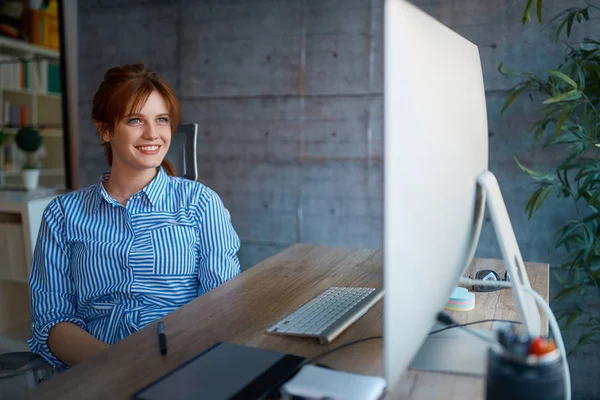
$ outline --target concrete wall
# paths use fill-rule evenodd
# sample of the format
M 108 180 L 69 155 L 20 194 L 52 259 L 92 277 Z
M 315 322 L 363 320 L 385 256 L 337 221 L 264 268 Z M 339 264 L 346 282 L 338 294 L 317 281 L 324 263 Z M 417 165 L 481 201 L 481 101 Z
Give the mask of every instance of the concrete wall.
M 80 1 L 81 185 L 94 184 L 106 166 L 89 117 L 92 96 L 105 70 L 112 66 L 140 60 L 157 69 L 172 84 L 181 98 L 183 122 L 199 122 L 201 131 L 200 157 L 201 180 L 219 193 L 232 214 L 233 223 L 242 240 L 241 261 L 245 269 L 295 242 L 378 248 L 382 248 L 383 204 L 382 170 L 383 62 L 383 0 L 239 0 L 105 1 Z M 550 251 L 554 231 L 571 213 L 570 204 L 549 199 L 546 207 L 528 222 L 524 208 L 532 190 L 531 181 L 516 168 L 513 156 L 539 169 L 551 164 L 554 154 L 530 151 L 527 127 L 539 105 L 526 101 L 517 102 L 504 116 L 499 114 L 511 82 L 495 70 L 502 60 L 509 68 L 539 71 L 555 65 L 562 50 L 551 45 L 552 31 L 534 23 L 521 28 L 520 19 L 526 0 L 418 0 L 416 4 L 479 46 L 484 73 L 489 122 L 490 168 L 498 177 L 524 259 L 560 265 L 560 253 Z M 599 398 L 600 386 L 591 378 L 600 365 L 597 349 L 587 349 L 571 361 L 576 398 Z M 476 255 L 480 257 L 501 257 L 488 215 Z M 545 11 L 547 17 L 578 1 L 546 1 Z M 589 34 L 590 24 L 579 35 Z M 553 282 L 551 292 L 559 289 Z

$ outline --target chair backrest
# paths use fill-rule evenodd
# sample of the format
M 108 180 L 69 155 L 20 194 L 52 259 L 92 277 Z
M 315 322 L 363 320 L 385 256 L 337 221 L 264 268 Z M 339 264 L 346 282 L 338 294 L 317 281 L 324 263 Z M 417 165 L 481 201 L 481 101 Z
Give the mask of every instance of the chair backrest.
M 0 398 L 19 398 L 42 382 L 50 379 L 59 374 L 59 370 L 55 368 L 38 355 L 28 352 L 14 352 L 8 353 L 0 354 Z
M 172 137 L 170 149 L 166 157 L 175 167 L 177 174 L 187 179 L 197 181 L 199 176 L 198 171 L 197 149 L 198 131 L 198 124 L 183 124 L 179 125 L 177 131 Z
M 166 158 L 173 163 L 176 170 L 177 175 L 192 180 L 197 181 L 199 177 L 198 166 L 197 148 L 198 138 L 198 124 L 194 123 L 190 124 L 180 124 L 176 132 L 172 138 L 170 148 Z M 225 208 L 225 212 L 229 220 L 231 220 L 231 215 L 228 209 Z

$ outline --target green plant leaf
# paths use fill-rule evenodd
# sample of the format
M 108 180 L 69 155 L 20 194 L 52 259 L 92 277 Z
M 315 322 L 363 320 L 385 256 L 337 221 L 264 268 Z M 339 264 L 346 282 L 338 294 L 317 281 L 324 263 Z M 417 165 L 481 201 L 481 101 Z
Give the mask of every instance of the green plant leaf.
M 505 76 L 511 76 L 523 78 L 523 82 L 520 83 L 516 86 L 525 86 L 530 87 L 535 84 L 539 84 L 543 82 L 540 78 L 530 73 L 517 72 L 507 69 L 504 65 L 502 61 L 497 68 L 500 73 Z M 511 88 L 514 90 L 516 87 Z
M 559 102 L 564 101 L 570 101 L 579 99 L 582 96 L 580 91 L 576 90 L 572 90 L 570 91 L 548 99 L 543 102 L 543 104 L 550 104 Z
M 508 75 L 508 71 L 504 68 L 503 63 L 502 61 L 498 66 L 497 69 L 502 75 Z
M 553 271 L 554 276 L 557 281 L 562 285 L 565 285 L 566 281 L 565 280 L 557 271 Z
M 563 134 L 563 136 L 558 138 L 553 144 L 557 145 L 562 144 L 572 144 L 577 143 L 580 139 L 576 136 L 570 133 L 568 134 Z
M 586 79 L 584 74 L 582 70 L 582 68 L 578 68 L 577 71 L 579 83 L 579 87 L 582 92 L 585 89 L 586 85 Z
M 557 43 L 561 32 L 564 28 L 566 25 L 568 21 L 568 18 L 565 18 L 561 23 L 557 29 L 556 31 L 555 38 L 555 43 Z
M 557 174 L 561 182 L 565 187 L 568 191 L 570 195 L 571 191 L 571 186 L 567 176 L 567 169 L 563 170 L 563 174 L 561 177 L 560 172 L 560 170 Z
M 568 76 L 562 72 L 557 70 L 547 70 L 547 72 L 561 79 L 567 83 L 575 89 L 579 88 L 578 87 L 576 82 Z
M 514 157 L 514 159 L 520 169 L 526 173 L 529 176 L 535 180 L 540 181 L 551 181 L 555 179 L 554 175 L 545 175 L 534 171 L 524 166 L 520 163 L 516 157 Z
M 563 230 L 559 238 L 556 243 L 556 247 L 563 245 L 567 245 L 568 243 L 581 237 L 581 235 L 578 231 L 579 227 L 579 222 L 578 222 L 571 225 L 567 225 Z
M 588 190 L 582 189 L 581 192 L 581 197 L 585 199 L 589 206 L 593 208 L 596 211 L 600 211 L 600 203 L 598 200 L 598 198 L 593 196 Z
M 600 189 L 598 189 L 592 193 L 589 198 L 597 201 L 600 196 Z M 593 176 L 592 174 L 591 179 L 596 181 L 597 180 L 597 176 Z M 583 184 L 587 185 L 591 184 L 591 182 L 586 182 Z
M 597 333 L 598 332 L 590 332 L 585 334 L 580 337 L 577 343 L 574 347 L 568 354 L 569 355 L 573 354 L 574 353 L 581 347 L 589 343 L 594 337 Z
M 593 326 L 593 324 L 589 323 L 578 323 L 573 326 L 573 327 L 580 328 L 592 328 Z
M 585 7 L 587 8 L 583 9 L 581 13 L 586 20 L 587 21 L 589 21 L 589 13 L 588 11 L 589 7 Z
M 587 217 L 583 220 L 583 223 L 587 224 L 595 220 L 600 220 L 600 212 L 596 212 L 591 215 Z
M 525 88 L 523 87 L 515 90 L 512 90 L 509 92 L 510 94 L 502 108 L 501 113 L 502 115 L 510 105 L 524 90 Z
M 534 0 L 528 0 L 522 19 L 521 18 L 522 25 L 525 25 L 530 19 L 531 18 L 530 11 L 533 1 Z
M 589 73 L 593 72 L 600 73 L 600 64 L 590 63 L 586 63 L 584 69 Z
M 571 313 L 564 326 L 565 328 L 565 330 L 570 328 L 573 323 L 582 315 L 582 312 L 578 311 L 576 311 Z
M 543 190 L 538 198 L 536 203 L 535 210 L 539 210 L 544 201 L 548 195 L 551 191 L 553 187 L 552 185 L 547 185 Z
M 577 13 L 575 12 L 571 14 L 570 14 L 568 18 L 567 27 L 567 37 L 570 37 L 573 21 Z
M 578 287 L 569 287 L 562 290 L 553 297 L 553 299 L 557 301 L 562 299 L 571 293 L 576 292 L 574 291 L 578 290 Z
M 555 132 L 550 142 L 554 142 L 558 137 L 561 132 L 562 127 L 564 123 L 568 117 L 571 111 L 572 110 L 568 107 L 563 110 L 563 111 L 556 124 L 556 127 Z
M 543 0 L 537 0 L 537 6 L 536 8 L 538 20 L 541 25 L 542 22 L 542 6 Z
M 529 220 L 530 219 L 533 213 L 535 206 L 536 203 L 543 190 L 543 187 L 540 187 L 532 194 L 527 204 L 526 205 L 526 209 L 528 216 Z

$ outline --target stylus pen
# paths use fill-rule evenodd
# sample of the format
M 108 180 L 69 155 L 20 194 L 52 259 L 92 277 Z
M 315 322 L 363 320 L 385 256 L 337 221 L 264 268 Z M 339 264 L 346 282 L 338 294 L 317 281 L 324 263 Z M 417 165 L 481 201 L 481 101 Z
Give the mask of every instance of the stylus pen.
M 167 353 L 167 350 L 166 335 L 164 331 L 164 326 L 163 322 L 158 322 L 158 340 L 160 352 L 163 355 Z

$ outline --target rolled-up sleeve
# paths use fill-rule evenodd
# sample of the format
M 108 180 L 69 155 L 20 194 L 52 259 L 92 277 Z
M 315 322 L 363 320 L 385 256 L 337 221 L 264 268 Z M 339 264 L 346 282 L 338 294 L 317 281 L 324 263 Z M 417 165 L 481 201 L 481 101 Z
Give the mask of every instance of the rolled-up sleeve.
M 75 287 L 70 272 L 70 252 L 64 236 L 64 213 L 59 198 L 52 201 L 44 211 L 33 258 L 31 275 L 29 280 L 31 303 L 32 337 L 27 341 L 32 352 L 38 354 L 54 366 L 65 367 L 66 365 L 51 352 L 47 343 L 49 331 L 55 325 L 61 322 L 71 322 L 85 329 L 84 321 L 77 317 L 77 308 Z
M 240 273 L 240 264 L 237 256 L 240 246 L 240 240 L 231 223 L 229 215 L 218 195 L 209 188 L 205 188 L 203 194 L 203 204 L 200 222 L 201 245 L 198 270 L 199 276 L 199 296 L 211 290 Z

